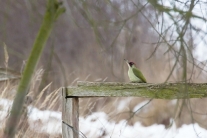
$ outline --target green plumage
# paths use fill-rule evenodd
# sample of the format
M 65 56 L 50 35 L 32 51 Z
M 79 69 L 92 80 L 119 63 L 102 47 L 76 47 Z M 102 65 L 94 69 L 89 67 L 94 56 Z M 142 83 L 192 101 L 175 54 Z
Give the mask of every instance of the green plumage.
M 128 75 L 131 82 L 138 83 L 147 83 L 147 82 L 144 76 L 141 71 L 136 68 L 135 63 L 131 62 L 128 62 L 128 60 L 124 59 L 126 62 L 129 68 L 128 71 Z
M 147 82 L 141 71 L 134 67 L 133 66 L 132 70 L 135 76 L 137 76 L 143 83 L 147 83 Z

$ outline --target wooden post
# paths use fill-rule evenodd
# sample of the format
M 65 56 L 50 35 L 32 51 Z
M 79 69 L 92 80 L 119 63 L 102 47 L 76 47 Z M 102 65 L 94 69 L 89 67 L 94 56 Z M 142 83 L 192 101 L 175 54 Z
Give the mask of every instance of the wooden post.
M 79 138 L 79 99 L 77 97 L 71 98 L 66 98 L 66 93 L 67 89 L 65 88 L 63 88 L 62 91 L 62 137 L 65 138 Z
M 67 97 L 92 98 L 90 97 L 140 97 L 158 99 L 179 99 L 198 98 L 202 98 L 207 97 L 207 83 L 163 83 L 159 84 L 141 83 L 132 83 L 110 82 L 78 82 L 78 86 L 76 87 L 68 87 L 66 93 Z
M 160 84 L 138 83 L 131 83 L 111 82 L 78 82 L 78 87 L 68 87 L 62 89 L 62 117 L 63 121 L 62 126 L 62 134 L 63 138 L 78 138 L 80 133 L 79 132 L 79 102 L 78 98 L 104 97 L 141 97 L 157 99 L 179 99 L 200 98 L 207 97 L 207 83 L 196 83 L 198 84 L 192 83 L 164 83 Z

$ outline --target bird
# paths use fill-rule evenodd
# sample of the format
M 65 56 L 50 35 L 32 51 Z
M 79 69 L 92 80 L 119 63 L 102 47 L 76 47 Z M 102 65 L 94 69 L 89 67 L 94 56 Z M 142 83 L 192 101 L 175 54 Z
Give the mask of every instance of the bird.
M 147 83 L 147 82 L 144 76 L 141 71 L 137 68 L 134 62 L 129 62 L 128 60 L 124 59 L 126 62 L 128 66 L 128 76 L 131 82 L 134 83 Z

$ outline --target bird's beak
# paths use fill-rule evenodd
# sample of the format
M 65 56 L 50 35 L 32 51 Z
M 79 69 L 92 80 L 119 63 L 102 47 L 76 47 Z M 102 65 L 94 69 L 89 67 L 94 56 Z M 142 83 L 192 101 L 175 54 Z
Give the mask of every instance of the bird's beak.
M 130 68 L 130 67 L 129 63 L 127 59 L 124 59 L 124 60 L 127 64 L 129 68 Z
M 128 63 L 128 60 L 126 59 L 123 60 Z

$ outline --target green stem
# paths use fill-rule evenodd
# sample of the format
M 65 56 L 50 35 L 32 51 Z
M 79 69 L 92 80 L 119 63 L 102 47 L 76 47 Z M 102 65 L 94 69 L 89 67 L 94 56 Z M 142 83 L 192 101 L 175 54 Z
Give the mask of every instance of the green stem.
M 17 90 L 16 96 L 13 103 L 10 115 L 6 123 L 5 133 L 4 134 L 6 138 L 13 138 L 15 134 L 15 131 L 20 119 L 22 111 L 23 103 L 24 105 L 24 100 L 28 91 L 30 82 L 34 71 L 42 52 L 46 42 L 50 35 L 55 19 L 60 15 L 60 10 L 62 14 L 64 8 L 60 7 L 60 3 L 59 3 L 55 0 L 48 0 L 46 12 L 41 27 L 34 43 L 33 48 L 30 55 L 28 60 Z

